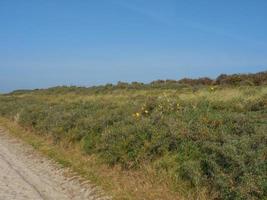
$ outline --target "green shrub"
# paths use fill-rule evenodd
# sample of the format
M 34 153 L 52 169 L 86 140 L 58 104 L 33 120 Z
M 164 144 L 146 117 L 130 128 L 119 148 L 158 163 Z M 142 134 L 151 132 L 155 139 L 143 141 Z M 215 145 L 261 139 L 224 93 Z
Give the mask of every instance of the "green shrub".
M 240 96 L 227 99 L 208 99 L 209 95 L 228 91 L 227 88 L 221 87 L 215 93 L 211 92 L 209 87 L 192 91 L 192 87 L 179 88 L 176 82 L 170 80 L 155 82 L 150 86 L 137 83 L 129 84 L 121 83 L 117 86 L 109 85 L 87 89 L 76 87 L 58 87 L 45 90 L 27 91 L 26 94 L 22 91 L 8 95 L 0 96 L 0 115 L 15 120 L 25 127 L 34 129 L 38 133 L 52 137 L 56 144 L 62 141 L 81 144 L 84 153 L 97 155 L 106 163 L 112 166 L 119 165 L 125 170 L 131 170 L 140 168 L 145 164 L 155 168 L 160 175 L 168 172 L 175 184 L 182 180 L 188 183 L 193 188 L 207 187 L 211 192 L 216 193 L 218 199 L 264 199 L 267 195 L 267 137 L 266 133 L 267 127 L 267 116 L 266 87 L 247 86 L 235 88 L 240 92 Z M 217 81 L 224 83 L 237 84 L 245 78 L 241 76 L 222 76 Z M 258 85 L 263 79 L 258 77 L 249 80 Z M 181 98 L 179 94 L 187 95 L 191 98 Z M 175 90 L 164 89 L 166 85 L 170 88 L 175 86 Z M 204 86 L 209 80 L 202 79 Z M 198 90 L 206 95 L 198 95 Z M 255 83 L 259 79 L 259 83 Z

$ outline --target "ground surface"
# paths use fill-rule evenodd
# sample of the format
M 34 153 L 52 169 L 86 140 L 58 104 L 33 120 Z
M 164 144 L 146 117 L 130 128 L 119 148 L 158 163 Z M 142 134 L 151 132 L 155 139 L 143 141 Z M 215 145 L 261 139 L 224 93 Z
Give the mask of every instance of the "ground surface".
M 97 187 L 89 186 L 86 182 L 82 182 L 75 177 L 66 176 L 67 171 L 61 168 L 48 159 L 43 157 L 34 151 L 34 149 L 11 137 L 0 126 L 0 200 L 8 200 L 12 199 L 17 200 L 27 200 L 32 199 L 37 200 L 41 199 L 44 200 L 63 200 L 71 199 L 75 200 L 86 199 L 107 199 L 100 196 L 100 192 Z

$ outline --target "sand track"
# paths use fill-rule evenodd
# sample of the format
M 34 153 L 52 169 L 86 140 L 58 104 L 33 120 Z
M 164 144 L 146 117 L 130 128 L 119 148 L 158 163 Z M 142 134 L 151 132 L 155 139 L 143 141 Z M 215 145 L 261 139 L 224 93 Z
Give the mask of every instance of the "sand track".
M 100 189 L 91 185 L 82 183 L 80 178 L 67 177 L 65 174 L 69 173 L 66 169 L 62 169 L 59 165 L 35 152 L 34 149 L 15 138 L 11 138 L 7 132 L 0 128 L 0 200 L 66 200 L 70 199 L 75 200 L 84 200 L 82 199 L 96 200 L 109 199 L 103 195 Z

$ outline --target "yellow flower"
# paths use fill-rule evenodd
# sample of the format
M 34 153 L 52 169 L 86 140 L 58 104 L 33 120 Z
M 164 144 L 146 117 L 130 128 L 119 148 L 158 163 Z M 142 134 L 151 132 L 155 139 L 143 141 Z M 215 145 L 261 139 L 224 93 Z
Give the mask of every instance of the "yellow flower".
M 148 114 L 148 110 L 145 110 L 145 113 Z
M 137 116 L 135 117 L 140 117 L 140 113 L 137 112 L 135 115 Z

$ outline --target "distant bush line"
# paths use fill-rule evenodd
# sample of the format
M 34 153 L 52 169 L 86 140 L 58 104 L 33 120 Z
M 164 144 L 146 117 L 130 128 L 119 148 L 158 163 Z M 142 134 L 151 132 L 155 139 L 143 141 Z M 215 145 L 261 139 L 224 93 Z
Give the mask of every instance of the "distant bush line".
M 178 80 L 169 80 L 171 79 L 163 80 L 157 80 L 147 84 L 140 82 L 131 82 L 133 83 L 123 82 L 120 81 L 116 84 L 109 84 L 97 86 L 88 87 L 66 86 L 61 86 L 49 88 L 48 90 L 42 89 L 37 89 L 33 92 L 39 91 L 47 93 L 45 94 L 57 92 L 58 93 L 72 92 L 79 93 L 93 93 L 93 94 L 101 92 L 110 91 L 118 89 L 179 89 L 187 87 L 193 87 L 197 88 L 203 86 L 254 86 L 267 85 L 267 71 L 263 72 L 246 74 L 235 74 L 229 75 L 223 74 L 219 75 L 216 79 L 212 79 L 207 77 L 198 78 L 198 79 L 185 78 Z M 11 93 L 15 94 L 32 92 L 32 90 L 17 90 Z

